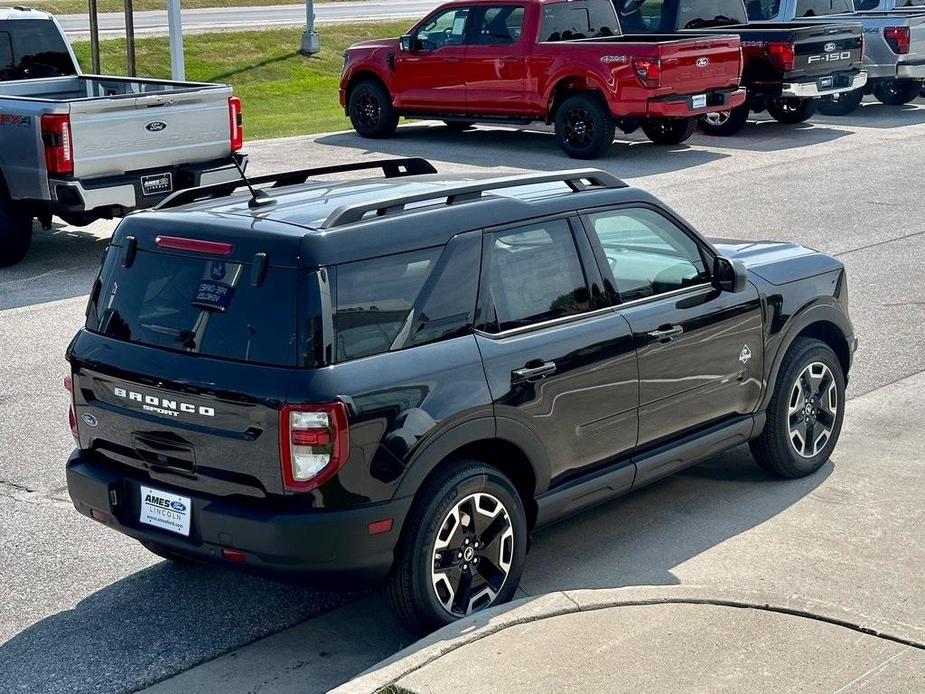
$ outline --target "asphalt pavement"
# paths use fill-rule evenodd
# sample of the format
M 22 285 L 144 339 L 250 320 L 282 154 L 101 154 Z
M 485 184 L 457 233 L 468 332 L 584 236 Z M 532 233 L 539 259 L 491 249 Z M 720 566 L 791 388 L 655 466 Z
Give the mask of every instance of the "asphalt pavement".
M 185 33 L 200 33 L 219 31 L 306 25 L 306 7 L 304 3 L 297 4 L 189 9 L 182 9 L 182 25 Z M 315 3 L 316 20 L 319 24 L 332 23 L 381 21 L 404 18 L 418 19 L 440 4 L 439 0 L 360 0 L 351 2 Z M 136 36 L 168 35 L 167 12 L 163 11 L 138 11 L 133 14 Z M 87 14 L 59 15 L 58 19 L 70 39 L 86 39 L 89 35 L 89 19 Z M 99 13 L 99 30 L 102 38 L 124 37 L 125 25 L 123 12 Z
M 925 154 L 925 102 L 901 109 L 868 104 L 850 119 L 823 118 L 795 128 L 763 120 L 734 138 L 714 139 L 696 134 L 685 146 L 656 147 L 637 135 L 621 137 L 605 158 L 593 163 L 657 194 L 702 231 L 714 236 L 796 241 L 839 256 L 848 267 L 852 315 L 861 344 L 849 389 L 853 407 L 866 414 L 847 418 L 844 439 L 832 464 L 807 480 L 777 483 L 760 474 L 741 449 L 537 535 L 523 581 L 523 597 L 555 591 L 640 586 L 747 587 L 781 593 L 802 593 L 868 618 L 923 631 L 922 449 L 913 447 L 901 432 L 921 429 L 922 410 L 915 407 L 923 384 L 912 377 L 925 370 L 920 328 L 925 322 L 925 186 L 920 168 Z M 130 691 L 162 681 L 161 690 L 179 691 L 205 675 L 228 691 L 320 691 L 335 686 L 413 642 L 390 618 L 379 595 L 334 595 L 206 568 L 169 566 L 130 541 L 76 514 L 66 499 L 63 464 L 72 445 L 66 422 L 63 349 L 83 320 L 83 307 L 112 223 L 80 229 L 59 225 L 51 232 L 36 232 L 34 250 L 22 264 L 0 271 L 0 618 L 0 691 Z M 403 127 L 394 139 L 371 143 L 349 132 L 248 144 L 254 173 L 391 155 L 431 156 L 440 171 L 547 170 L 579 166 L 561 155 L 548 131 L 483 128 L 457 134 L 427 123 Z

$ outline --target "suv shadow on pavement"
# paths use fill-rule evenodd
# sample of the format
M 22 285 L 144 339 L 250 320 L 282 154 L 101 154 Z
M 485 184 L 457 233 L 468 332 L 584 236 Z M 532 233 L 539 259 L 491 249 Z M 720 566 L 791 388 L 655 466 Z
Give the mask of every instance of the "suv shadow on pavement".
M 852 134 L 850 130 L 832 127 L 821 126 L 817 123 L 809 122 L 797 125 L 782 124 L 765 118 L 751 123 L 738 135 L 723 137 L 711 136 L 700 133 L 694 135 L 689 142 L 695 145 L 700 145 L 751 152 L 773 152 L 794 150 L 837 140 Z
M 513 167 L 548 171 L 562 169 L 581 168 L 582 164 L 562 154 L 551 131 L 540 130 L 541 126 L 517 129 L 479 127 L 461 132 L 453 132 L 442 126 L 417 124 L 399 127 L 392 139 L 371 141 L 349 132 L 321 136 L 315 141 L 323 145 L 352 148 L 400 156 L 418 156 L 438 161 L 449 161 L 462 165 L 488 167 Z M 685 145 L 667 146 L 654 145 L 637 134 L 626 136 L 620 132 L 608 154 L 594 161 L 595 168 L 613 171 L 623 178 L 634 178 L 698 167 L 729 155 L 701 150 Z
M 206 567 L 160 563 L 136 573 L 89 596 L 73 607 L 36 623 L 0 647 L 8 681 L 18 682 L 27 690 L 59 691 L 137 689 L 356 599 L 355 595 L 336 595 Z M 832 471 L 832 462 L 805 479 L 784 481 L 771 478 L 756 465 L 743 446 L 649 487 L 535 533 L 519 597 L 567 589 L 679 584 L 674 567 L 780 514 L 822 484 Z M 350 620 L 355 611 L 341 610 L 336 621 L 344 641 L 370 651 L 366 654 L 349 653 L 350 670 L 339 673 L 341 682 L 355 676 L 357 659 L 368 658 L 362 669 L 380 661 L 383 652 L 395 652 L 415 640 L 398 627 L 387 609 L 375 610 L 381 617 L 375 628 Z M 323 691 L 339 682 L 313 679 L 310 662 L 323 657 L 328 678 L 333 662 L 349 655 L 305 641 L 304 673 L 305 691 Z M 279 663 L 269 663 L 267 670 L 281 670 L 293 664 L 282 655 Z M 380 602 L 376 594 L 364 602 Z

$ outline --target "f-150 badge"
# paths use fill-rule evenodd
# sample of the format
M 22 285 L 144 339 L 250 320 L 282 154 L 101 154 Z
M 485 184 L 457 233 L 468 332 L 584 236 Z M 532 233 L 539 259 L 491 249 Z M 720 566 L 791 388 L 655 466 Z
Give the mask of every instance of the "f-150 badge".
M 747 365 L 748 361 L 752 358 L 752 352 L 747 344 L 743 346 L 741 352 L 740 350 L 739 360 L 743 365 Z

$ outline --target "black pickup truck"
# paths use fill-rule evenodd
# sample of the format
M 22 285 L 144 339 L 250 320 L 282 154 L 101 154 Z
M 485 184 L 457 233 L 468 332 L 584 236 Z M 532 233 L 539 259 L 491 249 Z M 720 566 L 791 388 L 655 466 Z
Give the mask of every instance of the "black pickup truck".
M 176 193 L 155 211 L 130 214 L 115 232 L 88 302 L 86 324 L 68 347 L 74 450 L 67 464 L 67 487 L 78 512 L 138 540 L 158 555 L 335 584 L 386 582 L 386 592 L 402 622 L 415 631 L 428 630 L 514 596 L 526 559 L 530 530 L 622 494 L 747 441 L 764 468 L 781 477 L 809 476 L 823 465 L 836 445 L 843 419 L 845 386 L 856 344 L 849 316 L 845 267 L 836 259 L 794 244 L 705 239 L 656 198 L 596 169 L 486 178 L 440 175 L 424 160 L 391 160 L 281 174 L 251 182 L 274 187 L 243 194 L 232 183 Z M 386 176 L 331 183 L 331 174 L 374 168 Z
M 792 23 L 748 23 L 744 0 L 614 0 L 624 34 L 689 32 L 739 35 L 742 42 L 744 61 L 742 84 L 748 91 L 747 103 L 726 113 L 709 114 L 701 119 L 700 127 L 705 133 L 713 135 L 732 135 L 743 128 L 751 111 L 766 111 L 779 122 L 793 124 L 805 121 L 814 114 L 820 98 L 860 89 L 866 84 L 867 74 L 862 70 L 863 36 L 861 26 L 846 20 L 844 24 Z

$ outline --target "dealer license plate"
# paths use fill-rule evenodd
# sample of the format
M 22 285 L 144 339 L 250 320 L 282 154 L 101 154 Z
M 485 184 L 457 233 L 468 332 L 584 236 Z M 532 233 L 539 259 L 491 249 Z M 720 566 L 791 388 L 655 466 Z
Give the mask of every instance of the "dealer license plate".
M 172 173 L 166 171 L 165 173 L 142 176 L 141 181 L 142 191 L 143 195 L 148 196 L 173 192 L 173 186 Z
M 702 94 L 700 95 L 695 95 L 691 97 L 691 108 L 696 109 L 703 108 L 707 106 L 707 94 Z
M 190 498 L 159 490 L 141 485 L 140 490 L 140 513 L 139 522 L 186 536 L 190 535 L 191 502 Z
M 834 76 L 826 76 L 818 79 L 818 88 L 824 90 L 833 88 L 834 84 Z

